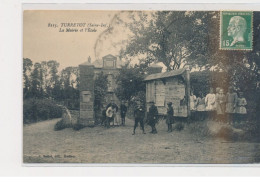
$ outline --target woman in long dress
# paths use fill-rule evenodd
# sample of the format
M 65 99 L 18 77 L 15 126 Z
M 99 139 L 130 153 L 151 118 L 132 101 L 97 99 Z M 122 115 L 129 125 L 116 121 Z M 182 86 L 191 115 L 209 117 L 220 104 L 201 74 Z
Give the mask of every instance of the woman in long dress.
M 190 109 L 191 111 L 195 111 L 196 109 L 197 98 L 196 97 L 193 93 L 191 93 L 190 98 Z
M 226 97 L 224 93 L 223 89 L 220 89 L 218 96 L 216 98 L 216 104 L 217 116 L 217 120 L 221 122 L 225 121 L 224 120 L 225 108 Z
M 200 120 L 200 121 L 205 120 L 205 113 L 206 109 L 205 98 L 202 92 L 197 99 L 197 108 L 196 106 L 197 114 L 197 119 Z
M 228 92 L 226 96 L 226 107 L 227 119 L 230 124 L 234 122 L 235 115 L 237 103 L 237 93 L 235 92 L 234 91 L 232 87 L 229 87 Z

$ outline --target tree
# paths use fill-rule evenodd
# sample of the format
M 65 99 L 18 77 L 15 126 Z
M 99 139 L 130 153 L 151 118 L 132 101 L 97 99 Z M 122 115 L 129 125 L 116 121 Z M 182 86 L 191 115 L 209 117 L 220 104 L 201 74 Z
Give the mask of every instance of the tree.
M 147 63 L 156 62 L 162 62 L 166 67 L 168 71 L 178 69 L 185 66 L 187 64 L 197 64 L 201 65 L 205 63 L 200 59 L 196 59 L 203 56 L 203 52 L 205 54 L 207 46 L 206 47 L 205 36 L 207 33 L 207 25 L 203 22 L 213 17 L 214 17 L 214 13 L 210 13 L 204 12 L 204 16 L 201 17 L 202 13 L 179 11 L 158 11 L 151 15 L 154 17 L 149 21 L 149 27 L 138 26 L 138 27 L 132 25 L 130 28 L 134 34 L 133 38 L 125 50 L 125 54 L 129 54 L 131 56 L 137 56 L 144 55 Z M 195 47 L 198 51 L 194 51 Z
M 52 97 L 53 99 L 58 100 L 62 100 L 61 87 L 60 78 L 58 74 L 58 68 L 60 64 L 57 61 L 51 60 L 47 62 L 47 67 L 48 65 L 50 79 L 49 82 L 47 89 L 47 91 L 48 95 Z
M 42 80 L 42 86 L 44 93 L 45 96 L 49 97 L 47 93 L 47 89 L 49 85 L 50 80 L 49 75 L 49 69 L 47 63 L 47 61 L 41 61 L 40 65 L 41 64 Z
M 23 58 L 23 97 L 25 98 L 29 97 L 30 87 L 31 86 L 30 77 L 31 67 L 33 66 L 32 61 L 28 58 Z
M 100 111 L 105 100 L 105 97 L 107 93 L 107 86 L 108 82 L 107 79 L 107 75 L 103 75 L 105 74 L 102 71 L 100 74 L 99 73 L 95 79 L 94 84 L 94 110 L 96 111 Z
M 253 50 L 250 52 L 246 52 L 246 58 L 250 67 L 249 67 L 254 73 L 258 75 L 258 82 L 260 79 L 260 12 L 254 12 L 253 27 Z
M 65 103 L 68 108 L 78 108 L 79 104 L 79 97 L 78 82 L 79 78 L 78 71 L 78 67 L 67 67 L 61 71 L 60 77 L 60 81 L 62 89 L 62 96 Z
M 71 94 L 71 88 L 72 90 L 71 81 L 72 67 L 67 67 L 61 71 L 61 78 L 60 76 L 62 87 L 63 85 L 63 90 L 64 98 L 70 98 Z
M 189 65 L 193 68 L 201 70 L 206 69 L 208 70 L 213 69 L 213 70 L 228 73 L 228 84 L 233 85 L 238 88 L 239 84 L 238 82 L 242 83 L 246 80 L 256 86 L 259 85 L 260 78 L 259 74 L 260 56 L 259 36 L 260 32 L 260 12 L 254 12 L 254 21 L 253 19 L 254 34 L 253 51 L 219 50 L 219 41 L 220 29 L 219 24 L 220 16 L 220 12 L 214 11 L 205 12 L 205 11 L 159 11 L 152 13 L 152 18 L 149 20 L 140 18 L 141 21 L 145 22 L 144 25 L 149 24 L 148 26 L 142 26 L 139 20 L 137 20 L 133 14 L 131 25 L 128 25 L 133 33 L 132 39 L 126 49 L 124 54 L 138 57 L 143 66 L 147 66 L 152 62 L 162 62 L 166 67 L 168 71 L 180 68 Z M 247 74 L 245 78 L 242 73 Z M 250 82 L 247 78 L 253 79 Z M 220 83 L 216 85 L 222 85 Z M 140 16 L 145 16 L 137 14 Z
M 125 66 L 121 69 L 119 74 L 117 77 L 117 84 L 118 86 L 116 90 L 116 94 L 119 99 L 124 100 L 130 101 L 132 99 L 141 95 L 143 96 L 143 93 L 145 93 L 145 89 L 144 76 L 143 72 L 141 68 L 137 66 L 128 68 L 127 64 L 126 66 Z
M 31 80 L 31 86 L 30 93 L 31 97 L 35 98 L 39 98 L 43 97 L 42 82 L 42 81 L 41 64 L 37 62 L 34 64 L 34 68 L 30 76 Z

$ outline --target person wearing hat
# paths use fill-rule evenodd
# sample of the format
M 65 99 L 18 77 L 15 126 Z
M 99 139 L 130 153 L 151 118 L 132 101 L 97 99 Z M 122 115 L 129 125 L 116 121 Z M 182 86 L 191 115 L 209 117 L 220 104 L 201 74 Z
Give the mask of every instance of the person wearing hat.
M 168 102 L 167 105 L 168 105 L 167 110 L 166 123 L 168 126 L 168 132 L 172 132 L 172 124 L 174 123 L 174 119 L 173 114 L 174 116 L 174 111 L 172 106 L 172 102 Z
M 156 106 L 155 106 L 153 101 L 152 101 L 148 103 L 152 104 L 151 105 L 149 109 L 148 116 L 148 124 L 151 126 L 152 130 L 150 133 L 156 134 L 157 132 L 155 125 L 156 125 L 157 121 L 158 114 L 158 110 Z
M 137 100 L 139 101 L 136 101 L 137 104 L 134 110 L 134 114 L 135 122 L 133 133 L 132 135 L 135 135 L 135 131 L 138 125 L 139 122 L 142 129 L 144 135 L 145 133 L 146 135 L 144 128 L 144 123 L 143 123 L 145 111 L 144 107 L 141 105 L 141 101 Z

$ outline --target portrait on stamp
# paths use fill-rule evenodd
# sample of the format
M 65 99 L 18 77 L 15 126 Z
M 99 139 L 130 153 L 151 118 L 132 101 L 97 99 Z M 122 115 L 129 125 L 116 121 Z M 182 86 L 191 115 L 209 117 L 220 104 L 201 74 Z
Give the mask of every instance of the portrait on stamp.
M 252 48 L 252 30 L 253 32 L 252 25 L 252 21 L 253 17 L 252 12 L 227 12 L 223 11 L 222 13 L 221 11 L 221 22 L 220 29 L 221 27 L 220 44 L 220 48 L 223 49 L 232 49 L 230 50 L 236 49 L 240 49 L 251 50 Z

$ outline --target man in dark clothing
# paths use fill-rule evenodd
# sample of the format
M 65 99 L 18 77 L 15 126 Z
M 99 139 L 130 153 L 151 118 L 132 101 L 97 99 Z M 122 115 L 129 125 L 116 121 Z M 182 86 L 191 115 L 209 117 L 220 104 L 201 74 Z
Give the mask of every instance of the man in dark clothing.
M 172 125 L 174 121 L 174 116 L 173 118 L 174 112 L 172 105 L 172 102 L 168 102 L 167 104 L 168 106 L 167 111 L 166 122 L 168 126 L 168 132 L 172 132 Z
M 157 132 L 155 125 L 156 125 L 157 121 L 158 114 L 158 110 L 156 106 L 155 106 L 153 101 L 150 102 L 151 106 L 149 109 L 148 116 L 148 124 L 151 126 L 152 130 L 150 133 L 156 134 Z
M 143 121 L 145 113 L 144 107 L 142 106 L 140 101 L 137 101 L 137 105 L 134 110 L 134 114 L 135 122 L 133 133 L 132 135 L 135 135 L 135 131 L 137 126 L 138 126 L 138 124 L 139 122 L 142 129 L 144 135 L 145 134 L 146 134 L 144 130 L 144 125 Z
M 101 125 L 105 125 L 106 119 L 106 109 L 105 107 L 102 111 Z
M 127 110 L 127 108 L 124 102 L 122 104 L 121 102 L 120 109 L 122 123 L 123 127 L 125 124 L 125 118 Z

